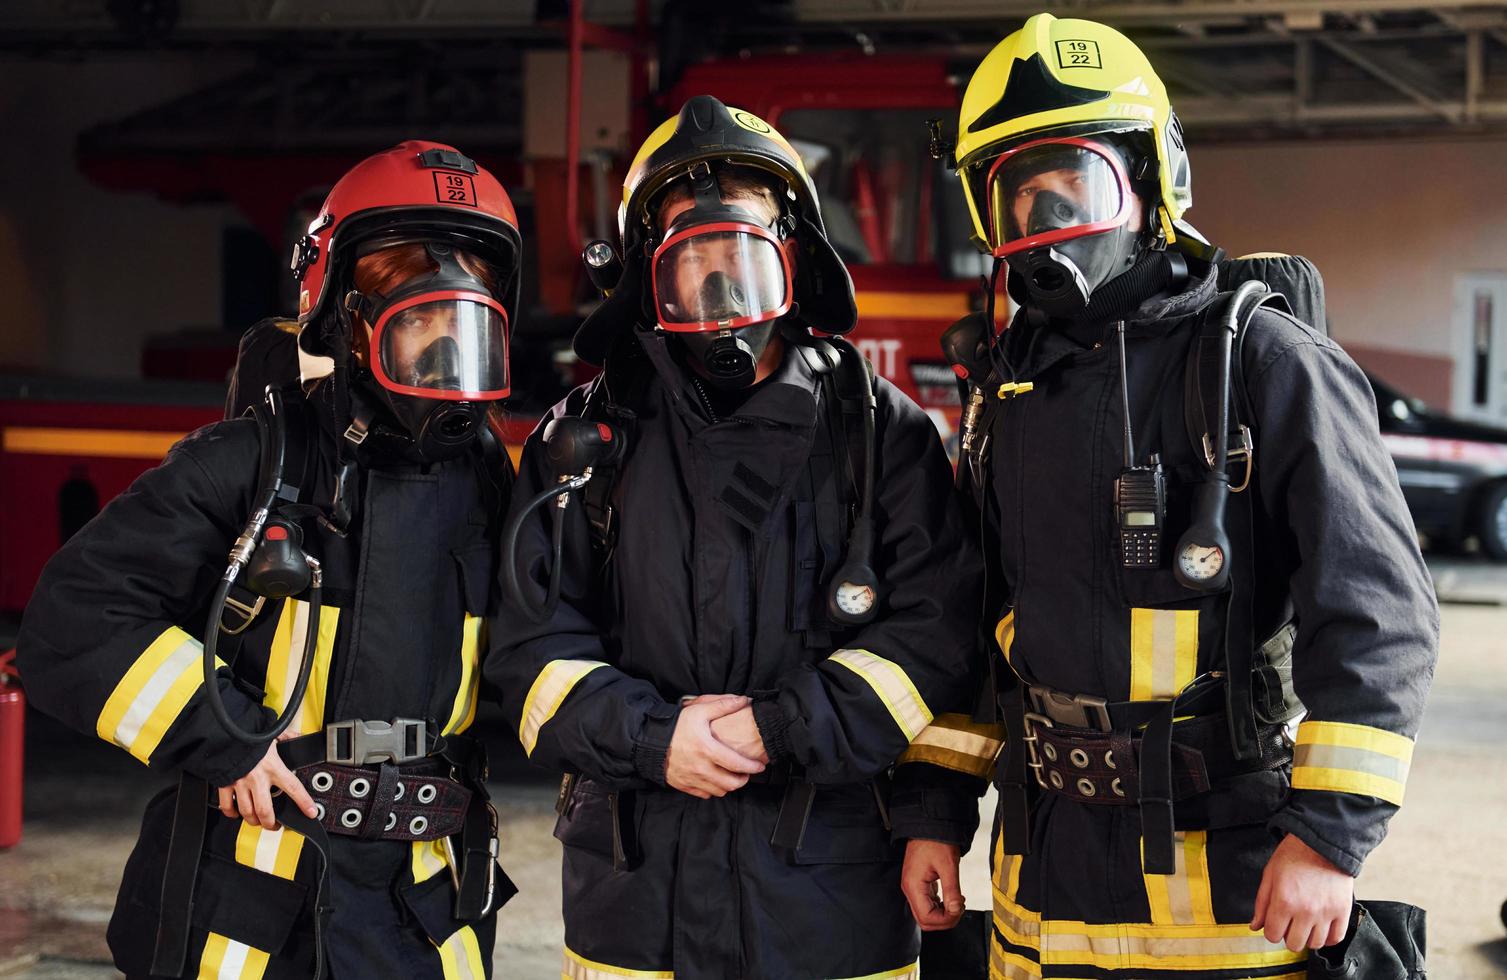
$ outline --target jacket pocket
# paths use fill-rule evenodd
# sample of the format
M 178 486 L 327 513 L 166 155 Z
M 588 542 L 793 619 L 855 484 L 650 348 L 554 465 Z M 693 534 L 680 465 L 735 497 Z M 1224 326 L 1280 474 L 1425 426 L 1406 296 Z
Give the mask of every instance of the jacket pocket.
M 399 893 L 404 906 L 434 944 L 439 947 L 458 930 L 468 924 L 453 916 L 454 888 L 448 872 L 442 871 L 426 880 L 400 887 Z
M 824 584 L 835 569 L 836 557 L 829 552 L 820 532 L 818 507 L 814 502 L 797 500 L 792 503 L 791 523 L 789 594 L 788 598 L 789 626 L 793 632 L 828 631 L 834 628 L 827 615 Z
M 301 883 L 251 868 L 216 854 L 207 853 L 203 856 L 195 893 L 191 922 L 196 927 L 274 954 L 282 950 L 308 903 L 308 887 Z
M 610 862 L 614 859 L 612 806 L 610 797 L 599 785 L 590 780 L 577 777 L 569 804 L 557 819 L 553 834 L 565 846 L 580 849 L 598 856 Z
M 793 853 L 792 860 L 796 865 L 866 863 L 896 860 L 901 856 L 900 846 L 892 842 L 890 831 L 886 828 L 871 786 L 864 784 L 821 787 L 817 790 L 800 848 Z
M 493 600 L 494 583 L 497 576 L 496 556 L 490 543 L 484 540 L 451 550 L 458 569 L 461 596 L 465 612 L 478 617 L 485 616 L 494 611 L 496 604 Z

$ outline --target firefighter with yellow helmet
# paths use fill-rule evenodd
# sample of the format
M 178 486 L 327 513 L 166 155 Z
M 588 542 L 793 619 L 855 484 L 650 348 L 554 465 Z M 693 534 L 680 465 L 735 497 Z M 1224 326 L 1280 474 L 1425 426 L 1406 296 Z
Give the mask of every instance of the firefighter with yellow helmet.
M 988 951 L 991 977 L 1220 978 L 1328 976 L 1309 951 L 1338 944 L 1355 930 L 1352 880 L 1400 804 L 1437 647 L 1437 608 L 1364 376 L 1338 346 L 1253 278 L 1247 260 L 1226 261 L 1182 219 L 1191 202 L 1190 171 L 1179 125 L 1153 67 L 1130 40 L 1099 23 L 1037 15 L 994 48 L 975 73 L 963 98 L 954 153 L 977 237 L 1020 309 L 1003 331 L 989 310 L 958 322 L 943 347 L 970 385 L 960 480 L 974 491 L 986 562 L 991 691 L 938 716 L 907 752 L 895 776 L 894 823 L 910 836 L 903 884 L 922 929 L 948 929 L 958 918 L 957 857 L 976 825 L 976 798 L 991 775 L 1001 794 L 992 857 L 994 900 Z M 1261 266 L 1261 277 L 1295 295 L 1306 261 L 1285 257 Z
M 978 555 L 962 521 L 945 452 L 929 418 L 839 338 L 856 326 L 853 284 L 825 236 L 816 193 L 795 150 L 761 118 L 701 95 L 653 132 L 631 165 L 623 191 L 621 276 L 575 337 L 577 352 L 604 372 L 564 400 L 526 444 L 503 556 L 506 613 L 534 626 L 504 634 L 504 650 L 486 666 L 533 762 L 567 772 L 556 833 L 562 843 L 566 978 L 915 978 L 920 936 L 899 889 L 901 854 L 888 825 L 888 770 L 940 704 L 963 693 L 977 614 Z M 532 506 L 563 486 L 571 496 L 564 508 Z M 610 246 L 594 242 L 586 258 L 610 265 Z M 569 489 L 589 456 L 591 474 L 578 494 Z

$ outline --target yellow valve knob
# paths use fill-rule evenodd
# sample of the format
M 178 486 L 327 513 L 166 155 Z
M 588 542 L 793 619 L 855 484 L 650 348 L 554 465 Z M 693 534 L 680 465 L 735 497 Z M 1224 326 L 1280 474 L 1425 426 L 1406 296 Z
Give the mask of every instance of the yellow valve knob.
M 1000 385 L 996 396 L 1001 400 L 1011 397 L 1028 393 L 1034 389 L 1034 384 L 1030 382 L 1016 383 L 1018 382 L 1009 382 Z

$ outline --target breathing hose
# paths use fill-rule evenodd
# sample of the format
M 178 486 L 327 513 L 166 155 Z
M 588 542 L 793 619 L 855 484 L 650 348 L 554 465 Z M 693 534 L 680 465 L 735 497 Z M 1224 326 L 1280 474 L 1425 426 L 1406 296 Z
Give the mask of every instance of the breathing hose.
M 568 494 L 585 486 L 592 476 L 589 467 L 579 475 L 562 477 L 559 483 L 540 492 L 512 517 L 503 531 L 501 546 L 501 559 L 503 586 L 512 602 L 538 622 L 549 618 L 557 608 L 560 595 L 564 530 L 564 510 L 568 503 Z M 552 560 L 548 590 L 543 607 L 535 607 L 523 591 L 517 569 L 517 543 L 523 523 L 534 510 L 559 497 L 552 535 Z
M 242 728 L 229 714 L 224 703 L 217 673 L 217 652 L 222 618 L 231 588 L 256 551 L 283 482 L 284 456 L 287 441 L 283 436 L 283 406 L 280 392 L 274 387 L 268 387 L 267 402 L 276 432 L 269 435 L 267 422 L 259 416 L 258 421 L 263 430 L 261 441 L 261 480 L 250 518 L 230 551 L 227 565 L 209 607 L 203 647 L 203 670 L 206 695 L 211 711 L 226 732 L 238 741 L 253 745 L 270 743 L 288 727 L 300 708 L 312 669 L 320 622 L 322 573 L 319 562 L 310 556 L 302 555 L 310 571 L 307 625 L 298 677 L 284 708 L 270 729 L 264 732 L 252 732 Z M 268 598 L 283 598 L 277 594 Z

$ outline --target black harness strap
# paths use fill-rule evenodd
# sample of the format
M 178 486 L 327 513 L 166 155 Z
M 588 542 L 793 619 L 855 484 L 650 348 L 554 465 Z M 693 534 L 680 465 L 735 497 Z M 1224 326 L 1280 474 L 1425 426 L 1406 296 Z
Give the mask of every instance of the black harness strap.
M 152 975 L 181 976 L 185 967 L 197 876 L 208 820 L 209 787 L 207 781 L 181 772 L 162 887 L 158 930 L 151 969 Z
M 1255 578 L 1254 533 L 1255 486 L 1249 483 L 1241 492 L 1231 494 L 1225 527 L 1233 558 L 1224 621 L 1224 658 L 1230 739 L 1237 759 L 1248 760 L 1260 754 L 1253 690 L 1257 642 L 1254 609 Z M 1218 376 L 1224 366 L 1214 352 L 1219 349 L 1218 340 L 1233 295 L 1224 294 L 1203 311 L 1186 370 L 1184 413 L 1195 454 L 1203 457 L 1205 444 L 1214 438 L 1209 423 L 1220 415 Z M 1247 329 L 1260 307 L 1285 310 L 1288 302 L 1278 293 L 1266 292 L 1239 312 L 1236 333 L 1229 348 L 1231 385 L 1229 412 L 1233 440 L 1244 429 L 1250 434 L 1244 437 L 1248 453 L 1255 453 L 1255 414 L 1244 382 L 1242 348 Z M 1254 458 L 1246 461 L 1254 473 Z

